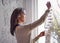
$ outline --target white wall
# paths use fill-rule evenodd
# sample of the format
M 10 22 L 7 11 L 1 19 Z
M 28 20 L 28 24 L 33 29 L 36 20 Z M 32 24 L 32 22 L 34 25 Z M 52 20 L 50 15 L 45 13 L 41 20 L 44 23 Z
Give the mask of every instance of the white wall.
M 0 43 L 16 43 L 16 41 L 15 37 L 10 34 L 10 17 L 12 13 L 13 10 L 17 7 L 23 7 L 23 0 L 16 0 L 18 1 L 14 0 L 2 0 L 4 1 L 0 0 Z

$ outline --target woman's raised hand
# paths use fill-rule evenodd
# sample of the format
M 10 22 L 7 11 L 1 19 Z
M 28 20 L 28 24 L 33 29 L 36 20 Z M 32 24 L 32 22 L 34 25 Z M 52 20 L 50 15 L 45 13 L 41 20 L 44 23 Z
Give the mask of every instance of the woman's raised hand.
M 49 2 L 48 1 L 46 5 L 49 10 L 51 7 L 51 3 Z

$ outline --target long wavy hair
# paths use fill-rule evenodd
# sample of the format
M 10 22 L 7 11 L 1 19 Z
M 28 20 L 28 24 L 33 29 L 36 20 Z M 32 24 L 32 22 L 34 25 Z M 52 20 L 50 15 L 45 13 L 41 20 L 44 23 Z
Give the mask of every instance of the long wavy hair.
M 11 16 L 10 23 L 10 31 L 11 35 L 15 36 L 14 35 L 15 27 L 18 26 L 18 19 L 17 21 L 18 14 L 19 16 L 22 12 L 23 14 L 25 9 L 23 8 L 18 8 L 14 9 L 14 10 Z

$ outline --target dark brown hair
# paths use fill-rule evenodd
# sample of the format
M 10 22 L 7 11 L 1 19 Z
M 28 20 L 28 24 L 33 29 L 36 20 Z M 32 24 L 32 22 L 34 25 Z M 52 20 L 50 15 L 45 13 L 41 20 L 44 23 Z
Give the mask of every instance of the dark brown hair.
M 24 13 L 24 10 L 26 9 L 22 8 L 16 8 L 13 12 L 11 16 L 10 23 L 10 33 L 14 36 L 15 27 L 18 26 L 17 22 L 18 22 L 17 18 L 19 14 Z

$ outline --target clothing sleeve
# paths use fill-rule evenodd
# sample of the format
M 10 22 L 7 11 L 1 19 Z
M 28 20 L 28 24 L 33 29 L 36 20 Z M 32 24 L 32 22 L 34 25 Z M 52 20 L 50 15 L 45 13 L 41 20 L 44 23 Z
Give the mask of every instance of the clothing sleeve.
M 29 31 L 32 30 L 36 27 L 42 24 L 43 20 L 42 19 L 38 19 L 38 20 L 32 23 L 26 25 L 25 24 L 23 28 L 24 28 Z
M 38 20 L 30 24 L 30 26 L 31 28 L 30 27 L 31 30 L 35 28 L 43 23 L 43 20 L 42 19 L 38 19 Z
M 47 9 L 43 15 L 42 15 L 40 19 L 39 19 L 34 22 L 24 26 L 28 27 L 26 28 L 28 29 L 29 27 L 29 30 L 32 30 L 43 23 L 45 20 L 45 19 L 49 12 L 48 11 Z

